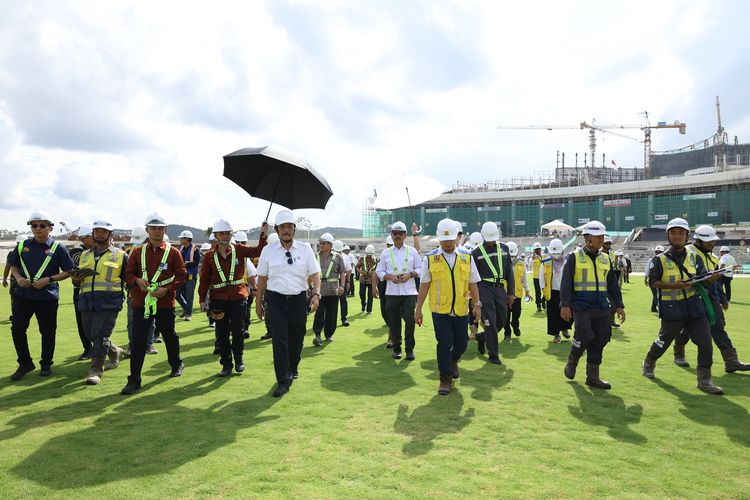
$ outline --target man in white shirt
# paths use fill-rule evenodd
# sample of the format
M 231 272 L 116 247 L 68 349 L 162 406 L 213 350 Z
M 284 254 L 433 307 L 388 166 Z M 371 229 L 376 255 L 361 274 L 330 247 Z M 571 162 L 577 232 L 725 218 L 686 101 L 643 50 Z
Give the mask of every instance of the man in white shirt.
M 727 302 L 731 302 L 731 282 L 733 278 L 733 274 L 734 270 L 737 265 L 734 257 L 730 254 L 730 250 L 728 246 L 722 246 L 720 249 L 719 269 L 728 269 L 721 278 L 727 300 Z
M 298 377 L 298 369 L 306 329 L 308 280 L 312 285 L 313 293 L 310 303 L 310 308 L 312 312 L 318 308 L 320 296 L 320 269 L 309 243 L 294 241 L 296 227 L 295 218 L 290 210 L 282 210 L 276 215 L 275 230 L 279 237 L 278 242 L 263 248 L 257 267 L 256 314 L 261 320 L 265 319 L 266 313 L 263 307 L 264 293 L 268 311 L 268 315 L 273 334 L 272 338 L 274 365 L 277 381 L 277 386 L 273 393 L 273 397 L 280 397 L 288 392 L 293 380 Z
M 415 360 L 414 349 L 415 345 L 414 332 L 415 328 L 414 311 L 416 305 L 417 291 L 414 278 L 419 276 L 421 271 L 421 261 L 418 253 L 415 249 L 404 244 L 406 233 L 406 226 L 402 221 L 396 221 L 391 228 L 391 235 L 394 245 L 382 252 L 376 271 L 378 278 L 382 281 L 386 281 L 386 312 L 392 337 L 393 351 L 392 358 L 401 360 L 402 346 L 402 319 L 404 324 L 406 360 Z

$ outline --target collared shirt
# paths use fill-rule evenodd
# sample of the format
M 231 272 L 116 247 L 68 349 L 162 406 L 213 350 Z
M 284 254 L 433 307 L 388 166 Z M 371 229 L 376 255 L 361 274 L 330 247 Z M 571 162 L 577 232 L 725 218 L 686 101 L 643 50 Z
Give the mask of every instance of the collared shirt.
M 18 268 L 21 275 L 28 279 L 33 279 L 49 253 L 55 239 L 49 238 L 43 243 L 38 243 L 34 237 L 25 241 L 22 256 L 15 252 L 11 258 L 10 265 Z M 68 271 L 75 267 L 67 249 L 59 243 L 40 279 L 55 275 L 61 271 Z M 16 287 L 13 292 L 15 297 L 30 300 L 59 300 L 59 284 L 54 282 L 41 289 Z M 21 257 L 31 276 L 25 276 L 21 261 Z
M 437 252 L 430 252 L 430 255 L 423 257 L 420 277 L 421 283 L 427 283 L 431 282 L 431 274 L 428 261 L 431 256 L 442 254 L 446 260 L 450 268 L 453 269 L 455 265 L 456 256 L 457 252 L 447 253 L 440 248 L 439 248 Z M 474 259 L 470 259 L 470 272 L 469 283 L 471 284 L 478 283 L 481 279 L 475 263 Z
M 729 269 L 725 272 L 724 276 L 731 278 L 733 277 L 733 270 L 736 265 L 736 261 L 732 255 L 727 253 L 721 256 L 719 260 L 719 267 Z
M 316 273 L 320 273 L 320 269 L 311 246 L 307 243 L 294 240 L 288 252 L 282 245 L 280 241 L 265 247 L 261 253 L 257 266 L 258 276 L 267 276 L 267 290 L 286 295 L 297 295 L 307 290 L 308 277 Z M 288 263 L 288 258 L 292 258 L 292 264 Z M 287 251 L 292 257 L 287 257 Z
M 204 303 L 209 291 L 211 300 L 233 301 L 240 300 L 248 297 L 249 293 L 245 283 L 230 285 L 216 288 L 212 286 L 222 283 L 222 278 L 216 267 L 215 256 L 219 250 L 209 250 L 203 257 L 203 263 L 200 270 L 199 299 L 200 303 Z M 246 264 L 246 259 L 259 256 L 263 246 L 253 247 L 231 244 L 235 249 L 235 267 L 234 276 L 230 277 L 232 264 L 231 257 L 231 249 L 225 258 L 219 251 L 218 256 L 219 264 L 226 280 L 243 280 L 245 276 Z M 263 244 L 266 242 L 261 240 Z
M 574 278 L 576 263 L 576 252 L 572 252 L 565 257 L 560 286 L 560 307 L 570 307 L 574 293 Z M 607 272 L 607 293 L 610 304 L 616 308 L 624 308 L 621 290 L 619 286 L 617 278 L 613 272 Z M 595 259 L 599 253 L 594 253 L 584 246 L 584 251 L 590 259 Z
M 201 254 L 197 246 L 192 244 L 185 246 L 180 246 L 180 252 L 184 260 L 187 273 L 193 277 L 193 279 L 197 276 L 199 265 L 201 258 Z
M 334 296 L 338 295 L 338 289 L 341 281 L 340 277 L 347 272 L 346 267 L 346 263 L 347 257 L 343 254 L 338 254 L 330 251 L 329 254 L 325 256 L 318 254 L 321 272 L 321 296 Z M 330 266 L 330 274 L 326 275 Z M 330 264 L 333 258 L 333 265 Z
M 354 255 L 350 252 L 349 254 L 342 252 L 341 254 L 342 258 L 345 268 L 345 272 L 353 272 L 354 270 L 355 259 Z
M 381 254 L 376 270 L 377 277 L 382 281 L 386 274 L 401 274 L 413 272 L 420 274 L 422 269 L 422 263 L 418 253 L 415 249 L 404 244 L 400 249 L 395 246 L 385 249 Z M 387 281 L 386 295 L 404 296 L 405 295 L 417 295 L 417 290 L 413 277 L 404 283 L 395 283 L 391 281 Z M 393 259 L 397 266 L 397 270 L 393 270 L 393 264 L 391 260 L 391 248 L 393 251 Z
M 361 283 L 367 284 L 371 284 L 372 280 L 372 276 L 375 271 L 377 265 L 377 261 L 373 255 L 365 255 L 364 257 L 360 257 L 357 263 L 356 268 L 359 274 L 359 278 Z M 367 268 L 367 271 L 365 271 L 365 263 Z
M 160 265 L 164 252 L 170 252 L 166 262 L 166 267 L 160 274 L 158 280 L 163 282 L 174 275 L 174 280 L 163 287 L 168 288 L 168 293 L 157 301 L 157 309 L 175 308 L 175 300 L 176 290 L 184 284 L 187 274 L 181 252 L 165 242 L 161 242 L 156 248 L 149 240 L 147 243 L 132 250 L 126 269 L 126 282 L 130 287 L 130 293 L 135 307 L 144 307 L 145 303 L 146 292 L 142 291 L 135 283 L 136 278 L 142 278 L 141 259 L 141 253 L 146 251 L 146 267 L 149 280 L 153 277 Z

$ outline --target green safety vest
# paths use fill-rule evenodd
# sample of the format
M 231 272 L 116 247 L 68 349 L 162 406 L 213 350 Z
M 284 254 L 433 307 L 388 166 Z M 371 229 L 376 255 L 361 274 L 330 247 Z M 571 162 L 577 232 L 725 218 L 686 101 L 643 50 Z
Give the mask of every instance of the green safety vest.
M 141 251 L 141 261 L 142 279 L 152 286 L 161 287 L 174 281 L 174 275 L 167 279 L 162 281 L 157 281 L 163 269 L 166 269 L 166 261 L 171 250 L 169 246 L 165 251 L 158 267 L 154 275 L 150 280 L 148 277 L 148 273 L 146 265 L 146 252 L 147 244 L 145 244 L 140 247 Z
M 38 280 L 39 280 L 51 261 L 54 254 L 58 246 L 58 242 L 54 240 L 49 252 L 34 277 L 32 279 L 22 256 L 23 255 L 24 241 L 18 243 L 17 250 L 22 269 L 26 278 L 30 280 L 32 284 Z
M 399 270 L 395 258 L 393 247 L 390 247 L 389 250 L 391 264 L 392 264 L 394 273 L 398 273 Z M 405 254 L 404 265 L 402 272 L 408 272 L 408 266 L 409 248 L 406 244 L 402 247 L 406 250 Z
M 221 283 L 212 285 L 212 289 L 216 289 L 232 285 L 244 284 L 244 279 L 234 279 L 236 262 L 236 249 L 234 245 L 231 245 L 231 262 L 230 266 L 229 279 L 227 279 L 220 264 L 218 254 L 218 248 L 214 253 L 214 262 L 221 281 Z
M 498 271 L 493 264 L 485 249 L 483 244 L 479 246 L 480 251 L 485 260 L 489 267 L 493 275 L 493 278 L 483 278 L 482 280 L 487 282 L 496 283 L 505 283 L 503 272 L 502 259 L 502 251 L 499 243 L 496 243 L 497 255 L 497 261 L 499 272 Z

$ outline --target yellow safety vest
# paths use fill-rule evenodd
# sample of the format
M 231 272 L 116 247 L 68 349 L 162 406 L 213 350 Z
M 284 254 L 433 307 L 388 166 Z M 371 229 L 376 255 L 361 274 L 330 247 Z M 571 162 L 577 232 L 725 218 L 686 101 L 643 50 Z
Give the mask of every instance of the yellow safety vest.
M 542 263 L 542 257 L 538 256 L 534 253 L 532 256 L 532 275 L 533 279 L 537 279 L 539 278 L 539 274 Z
M 122 287 L 121 274 L 124 261 L 125 252 L 114 247 L 110 247 L 96 260 L 94 254 L 93 249 L 88 249 L 81 253 L 79 264 L 80 269 L 90 269 L 96 271 L 98 274 L 94 276 L 85 276 L 80 286 L 80 294 L 96 292 L 122 292 Z
M 703 258 L 705 267 L 706 267 L 707 271 L 713 271 L 717 269 L 719 264 L 718 258 L 711 252 L 705 253 L 700 250 L 692 244 L 691 244 L 686 247 L 697 253 L 697 254 Z
M 429 291 L 429 298 L 430 308 L 433 313 L 444 314 L 451 314 L 455 316 L 468 316 L 469 283 L 471 266 L 471 255 L 455 253 L 456 261 L 452 270 L 442 252 L 428 257 L 428 264 L 431 275 L 431 279 Z
M 521 298 L 525 295 L 525 290 L 523 286 L 523 278 L 526 272 L 526 267 L 524 262 L 522 259 L 518 259 L 514 264 L 513 268 L 514 272 L 515 292 L 513 296 Z
M 553 269 L 552 264 L 552 259 L 550 258 L 540 263 L 543 267 L 543 271 L 544 275 L 545 285 L 543 293 L 545 300 L 551 300 L 551 289 Z
M 658 256 L 661 262 L 662 270 L 661 281 L 672 283 L 684 280 L 688 278 L 675 263 L 664 254 Z M 697 294 L 695 288 L 691 287 L 683 290 L 677 289 L 659 289 L 660 295 L 662 301 L 678 301 L 687 299 Z M 687 245 L 685 248 L 687 254 L 682 266 L 692 275 L 697 274 L 696 265 L 696 248 Z
M 576 261 L 574 276 L 573 281 L 574 291 L 578 293 L 583 292 L 592 292 L 607 293 L 607 280 L 608 274 L 611 269 L 611 264 L 610 257 L 605 253 L 600 253 L 593 262 L 582 247 L 575 251 Z

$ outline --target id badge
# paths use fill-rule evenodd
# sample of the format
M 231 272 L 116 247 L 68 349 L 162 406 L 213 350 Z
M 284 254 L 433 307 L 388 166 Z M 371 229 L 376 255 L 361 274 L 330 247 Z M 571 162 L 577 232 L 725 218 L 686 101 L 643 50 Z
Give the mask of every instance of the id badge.
M 167 269 L 167 263 L 164 262 L 160 262 L 158 266 L 159 269 L 163 271 L 166 271 Z

